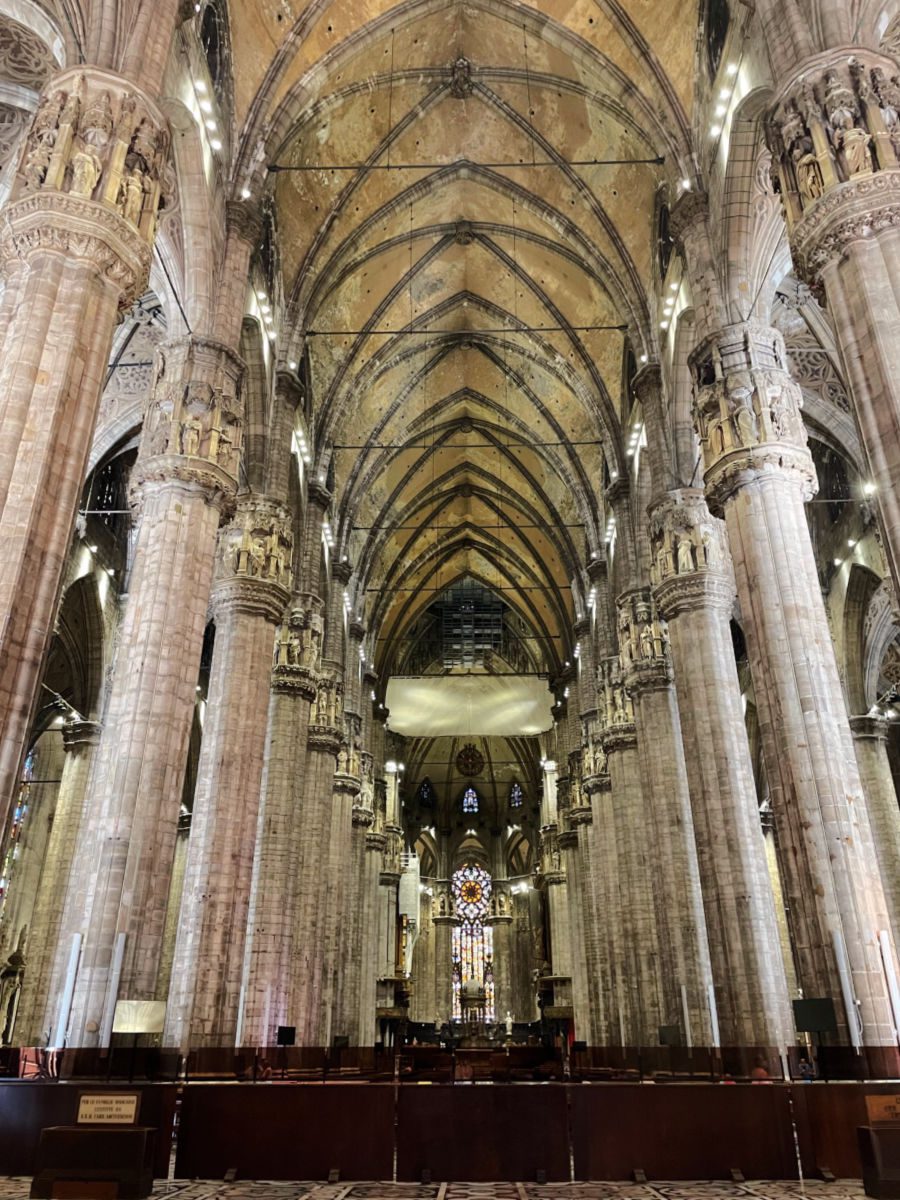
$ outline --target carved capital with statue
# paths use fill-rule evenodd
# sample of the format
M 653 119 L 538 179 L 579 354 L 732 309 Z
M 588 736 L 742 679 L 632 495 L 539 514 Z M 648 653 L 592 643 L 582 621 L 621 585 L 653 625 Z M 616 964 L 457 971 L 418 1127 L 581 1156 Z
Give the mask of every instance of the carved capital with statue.
M 154 381 L 145 414 L 138 457 L 132 476 L 132 495 L 137 502 L 145 488 L 174 483 L 201 488 L 224 509 L 232 508 L 236 492 L 243 431 L 243 407 L 241 388 L 244 371 L 244 361 L 228 347 L 211 339 L 191 336 L 161 345 L 156 354 Z
M 271 620 L 279 621 L 289 600 L 291 579 L 292 525 L 290 513 L 285 506 L 264 496 L 246 494 L 238 497 L 232 519 L 220 530 L 212 602 L 213 610 L 218 611 L 224 606 L 271 614 Z
M 78 67 L 58 73 L 46 85 L 21 152 L 0 243 L 0 259 L 9 264 L 40 253 L 57 252 L 69 258 L 84 257 L 121 289 L 120 308 L 124 311 L 145 288 L 160 211 L 171 202 L 169 157 L 170 139 L 167 121 L 156 105 L 129 81 L 97 68 Z
M 672 672 L 666 624 L 659 614 L 648 589 L 635 589 L 620 596 L 617 602 L 620 655 L 623 682 L 630 693 L 636 695 L 648 690 L 656 690 L 668 686 L 672 679 Z
M 900 72 L 893 58 L 865 48 L 854 48 L 851 52 L 831 50 L 804 61 L 782 87 L 767 117 L 766 132 L 776 189 L 780 192 L 795 262 L 805 281 L 814 283 L 824 265 L 843 250 L 845 244 L 877 228 L 897 224 L 900 150 Z
M 538 866 L 537 870 L 539 882 L 550 884 L 565 882 L 566 876 L 560 841 L 560 832 L 557 824 L 549 824 L 541 827 L 538 851 Z
M 650 575 L 654 598 L 661 616 L 668 620 L 682 612 L 714 605 L 729 610 L 734 602 L 735 589 L 724 523 L 710 513 L 703 490 L 686 488 L 668 493 L 650 508 L 649 531 L 652 557 Z
M 788 373 L 784 340 L 779 330 L 754 322 L 745 322 L 720 329 L 700 343 L 689 358 L 694 384 L 694 419 L 703 454 L 707 500 L 714 515 L 721 515 L 726 501 L 748 483 L 776 472 L 793 476 L 807 501 L 816 493 L 816 475 L 807 444 L 807 435 L 801 414 L 802 391 Z
M 598 698 L 601 704 L 598 711 L 601 745 L 606 758 L 618 750 L 635 748 L 636 737 L 633 702 L 625 686 L 620 658 L 609 658 L 600 663 L 597 670 Z
M 328 672 L 319 675 L 316 693 L 310 712 L 308 735 L 308 745 L 310 749 L 323 751 L 338 756 L 341 749 L 344 729 L 343 696 L 343 683 L 335 674 Z
M 274 656 L 272 687 L 276 692 L 297 693 L 311 703 L 316 699 L 318 688 L 318 665 L 324 631 L 322 601 L 317 597 L 304 594 L 295 596 L 276 634 Z

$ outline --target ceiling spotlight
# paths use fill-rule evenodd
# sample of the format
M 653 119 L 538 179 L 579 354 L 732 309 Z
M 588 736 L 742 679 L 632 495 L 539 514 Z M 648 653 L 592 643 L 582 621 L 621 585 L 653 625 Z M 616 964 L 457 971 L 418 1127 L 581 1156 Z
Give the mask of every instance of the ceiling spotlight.
M 298 363 L 293 360 L 289 362 L 289 367 L 292 371 L 296 371 L 298 367 Z
M 640 361 L 642 364 L 646 364 L 648 360 L 648 356 L 646 354 L 642 354 L 640 357 Z
M 241 196 L 244 201 L 249 200 L 251 196 L 251 192 L 248 187 L 244 187 L 241 192 Z
M 857 545 L 856 540 L 851 538 L 847 542 L 848 548 L 852 549 Z
M 720 99 L 726 101 L 730 98 L 731 92 L 730 88 L 722 88 L 720 91 Z
M 870 481 L 865 483 L 862 490 L 865 496 L 870 496 L 874 494 L 876 490 L 876 485 Z
M 661 329 L 666 330 L 669 328 L 669 324 L 668 320 L 663 320 L 660 324 Z
M 218 151 L 222 150 L 222 144 L 221 140 L 217 138 L 213 138 L 210 143 L 213 150 Z
M 727 106 L 724 104 L 720 104 L 716 107 L 715 114 L 718 117 L 722 117 L 726 114 L 727 110 Z
M 213 111 L 213 106 L 210 100 L 206 99 L 202 99 L 199 103 L 202 111 L 207 114 L 211 114 Z
M 718 124 L 713 124 L 710 128 L 709 132 L 711 137 L 714 138 L 718 137 L 721 134 L 722 130 L 721 126 Z
M 195 82 L 195 89 L 199 95 L 205 95 L 207 91 L 207 87 L 204 81 L 200 80 Z
M 217 125 L 214 119 L 208 118 L 205 122 L 206 129 L 212 132 L 216 132 L 217 128 Z
M 670 292 L 677 293 L 679 286 L 678 282 L 673 282 L 670 286 Z
M 727 65 L 726 70 L 726 74 L 729 76 L 733 76 L 737 74 L 738 69 L 738 65 L 732 62 Z
M 686 178 L 681 181 L 681 186 L 684 191 L 689 191 L 691 188 L 691 181 Z
M 90 553 L 95 554 L 98 548 L 96 544 L 91 544 L 86 547 Z
M 834 561 L 834 565 L 837 569 L 838 568 L 842 565 L 843 560 L 839 558 L 835 558 Z

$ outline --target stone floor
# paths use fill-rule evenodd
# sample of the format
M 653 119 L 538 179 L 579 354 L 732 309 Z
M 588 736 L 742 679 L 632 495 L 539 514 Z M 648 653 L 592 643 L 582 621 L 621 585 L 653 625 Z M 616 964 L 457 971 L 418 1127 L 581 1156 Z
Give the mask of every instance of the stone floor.
M 780 1182 L 762 1181 L 742 1184 L 698 1182 L 656 1183 L 643 1185 L 614 1182 L 539 1185 L 530 1183 L 460 1183 L 427 1185 L 383 1183 L 329 1184 L 255 1181 L 227 1184 L 217 1181 L 160 1181 L 154 1189 L 153 1197 L 176 1197 L 180 1200 L 358 1200 L 863 1200 L 862 1183 L 853 1179 L 827 1184 L 814 1180 Z M 25 1200 L 29 1193 L 30 1180 L 19 1178 L 0 1179 L 0 1200 Z

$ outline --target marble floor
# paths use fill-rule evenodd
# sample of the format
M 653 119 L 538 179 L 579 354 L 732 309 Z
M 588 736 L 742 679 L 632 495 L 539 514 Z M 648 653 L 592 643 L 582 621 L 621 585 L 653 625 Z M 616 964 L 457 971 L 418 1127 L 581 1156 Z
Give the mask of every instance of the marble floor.
M 154 1189 L 153 1197 L 176 1197 L 180 1200 L 865 1200 L 862 1185 L 858 1180 L 843 1180 L 828 1184 L 814 1180 L 778 1182 L 761 1181 L 738 1184 L 723 1182 L 656 1182 L 643 1185 L 615 1182 L 537 1185 L 532 1183 L 459 1183 L 426 1185 L 369 1182 L 349 1184 L 250 1181 L 227 1184 L 217 1181 L 159 1181 Z M 25 1200 L 29 1193 L 30 1180 L 22 1178 L 0 1178 L 0 1200 Z

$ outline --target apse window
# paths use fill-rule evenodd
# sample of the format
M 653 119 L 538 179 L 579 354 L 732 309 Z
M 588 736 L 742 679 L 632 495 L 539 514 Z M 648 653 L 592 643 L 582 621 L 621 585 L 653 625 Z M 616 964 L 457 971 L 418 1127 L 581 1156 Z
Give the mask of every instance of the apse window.
M 477 791 L 472 787 L 467 787 L 463 794 L 462 801 L 462 809 L 463 813 L 468 814 L 478 813 L 479 809 L 479 797 Z
M 470 1003 L 475 998 L 479 1016 L 488 1023 L 495 1019 L 492 928 L 484 922 L 490 913 L 492 882 L 490 874 L 477 863 L 468 863 L 458 869 L 452 876 L 451 887 L 458 924 L 453 928 L 452 949 L 452 1016 L 455 1021 L 463 1018 L 463 988 Z

